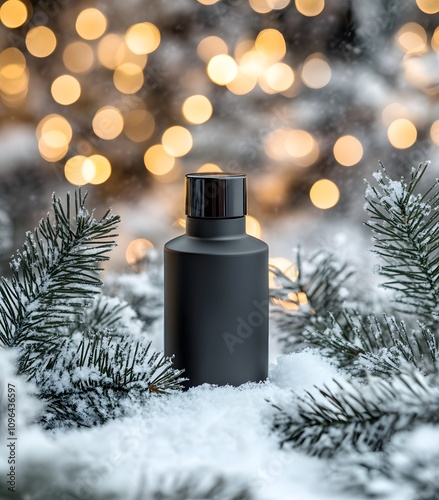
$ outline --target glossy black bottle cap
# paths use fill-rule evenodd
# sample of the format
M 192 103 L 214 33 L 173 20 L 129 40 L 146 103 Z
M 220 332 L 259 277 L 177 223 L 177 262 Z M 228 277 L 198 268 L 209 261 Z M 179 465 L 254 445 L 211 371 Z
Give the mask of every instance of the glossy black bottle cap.
M 214 173 L 194 173 L 186 174 L 185 179 L 186 194 L 185 209 L 186 215 L 190 217 L 203 218 L 232 218 L 245 216 L 247 213 L 247 203 L 246 174 L 240 173 L 212 172 Z

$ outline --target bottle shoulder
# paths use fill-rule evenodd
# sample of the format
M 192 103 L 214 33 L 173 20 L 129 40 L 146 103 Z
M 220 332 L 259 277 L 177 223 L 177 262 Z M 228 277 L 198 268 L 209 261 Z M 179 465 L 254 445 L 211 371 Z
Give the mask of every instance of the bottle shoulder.
M 192 237 L 184 234 L 165 242 L 164 249 L 168 251 L 173 251 L 177 252 L 207 254 L 211 253 L 220 254 L 244 254 L 251 253 L 268 252 L 268 245 L 262 240 L 246 234 L 240 237 L 232 238 L 200 238 Z

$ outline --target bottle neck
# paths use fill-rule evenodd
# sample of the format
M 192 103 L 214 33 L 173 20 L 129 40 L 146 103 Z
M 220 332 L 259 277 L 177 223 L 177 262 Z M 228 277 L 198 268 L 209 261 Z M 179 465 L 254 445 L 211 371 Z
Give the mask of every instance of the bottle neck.
M 186 218 L 186 234 L 191 237 L 210 238 L 231 238 L 245 235 L 246 224 L 246 220 L 245 216 L 233 218 L 196 218 L 188 216 Z

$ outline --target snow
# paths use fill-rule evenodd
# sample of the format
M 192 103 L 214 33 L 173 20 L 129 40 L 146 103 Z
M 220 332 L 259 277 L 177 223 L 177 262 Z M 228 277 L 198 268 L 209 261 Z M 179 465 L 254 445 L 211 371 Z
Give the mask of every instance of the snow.
M 306 390 L 311 390 L 313 386 L 327 384 L 338 375 L 337 370 L 329 364 L 327 360 L 323 361 L 317 353 L 310 349 L 307 349 L 299 353 L 294 353 L 282 356 L 277 359 L 277 363 L 273 366 L 270 372 L 270 381 L 278 387 L 286 389 L 291 389 L 295 391 Z
M 158 489 L 172 493 L 178 483 L 193 478 L 202 492 L 204 483 L 214 482 L 216 477 L 223 476 L 229 481 L 230 494 L 219 498 L 233 498 L 232 492 L 243 484 L 252 490 L 254 499 L 281 500 L 305 500 L 343 498 L 339 492 L 330 495 L 322 486 L 327 464 L 323 461 L 280 448 L 277 436 L 270 427 L 272 414 L 275 410 L 270 403 L 289 396 L 291 387 L 297 391 L 324 383 L 337 374 L 334 368 L 316 354 L 308 351 L 279 357 L 271 369 L 269 380 L 263 383 L 249 383 L 239 387 L 218 387 L 205 385 L 169 395 L 151 397 L 143 408 L 134 404 L 132 416 L 111 421 L 100 427 L 67 431 L 45 432 L 35 425 L 20 423 L 19 436 L 20 461 L 17 476 L 21 487 L 27 491 L 35 491 L 28 500 L 60 498 L 63 493 L 67 498 L 120 499 L 128 500 L 138 498 L 139 491 L 143 491 L 141 498 L 152 498 L 152 492 Z M 0 366 L 10 366 L 10 361 L 4 352 L 0 352 Z M 2 370 L 2 381 L 13 378 L 10 367 L 5 375 Z M 2 477 L 6 469 L 5 460 L 0 460 L 0 472 Z M 22 399 L 27 395 L 22 384 L 20 390 Z

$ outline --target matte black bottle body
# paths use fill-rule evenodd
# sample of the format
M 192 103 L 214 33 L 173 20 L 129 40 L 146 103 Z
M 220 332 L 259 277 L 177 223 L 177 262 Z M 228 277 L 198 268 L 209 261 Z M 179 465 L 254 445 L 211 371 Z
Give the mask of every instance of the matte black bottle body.
M 204 383 L 238 385 L 250 381 L 266 380 L 268 368 L 268 246 L 264 242 L 245 233 L 245 216 L 233 218 L 210 219 L 187 217 L 187 234 L 175 238 L 167 243 L 164 250 L 165 282 L 165 352 L 166 356 L 175 355 L 174 363 L 177 368 L 184 368 L 189 381 L 186 385 L 190 387 Z

